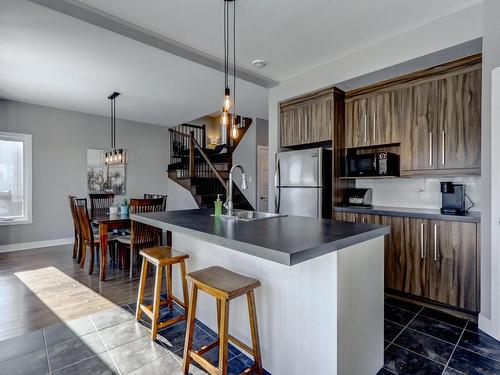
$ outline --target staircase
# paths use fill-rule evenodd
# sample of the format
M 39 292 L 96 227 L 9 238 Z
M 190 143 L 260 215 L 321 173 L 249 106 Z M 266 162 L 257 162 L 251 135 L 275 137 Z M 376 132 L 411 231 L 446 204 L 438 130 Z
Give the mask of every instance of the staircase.
M 200 208 L 212 208 L 218 194 L 222 194 L 222 199 L 225 200 L 227 196 L 227 188 L 229 176 L 229 171 L 232 165 L 232 155 L 243 136 L 253 121 L 248 118 L 243 118 L 239 122 L 237 139 L 230 139 L 229 143 L 214 150 L 206 148 L 206 130 L 204 126 L 185 124 L 169 129 L 170 137 L 170 162 L 168 168 L 168 177 L 189 191 Z M 253 208 L 238 187 L 233 182 L 233 202 L 235 208 L 253 210 Z

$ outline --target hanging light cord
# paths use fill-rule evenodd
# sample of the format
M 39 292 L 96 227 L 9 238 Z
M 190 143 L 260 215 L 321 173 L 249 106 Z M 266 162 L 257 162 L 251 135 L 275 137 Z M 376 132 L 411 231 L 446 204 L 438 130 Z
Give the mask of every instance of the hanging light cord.
M 233 112 L 234 122 L 236 125 L 236 89 L 235 91 L 236 83 L 236 41 L 235 43 L 236 36 L 235 38 L 236 32 L 236 0 L 233 0 Z

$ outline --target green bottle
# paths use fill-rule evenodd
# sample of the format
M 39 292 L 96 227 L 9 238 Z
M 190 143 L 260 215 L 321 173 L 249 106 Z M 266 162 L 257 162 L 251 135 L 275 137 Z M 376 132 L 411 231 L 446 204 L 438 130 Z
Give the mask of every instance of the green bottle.
M 215 211 L 214 213 L 216 217 L 220 217 L 222 213 L 222 200 L 219 198 L 223 195 L 222 194 L 218 194 L 217 196 L 217 200 L 214 203 L 215 207 Z

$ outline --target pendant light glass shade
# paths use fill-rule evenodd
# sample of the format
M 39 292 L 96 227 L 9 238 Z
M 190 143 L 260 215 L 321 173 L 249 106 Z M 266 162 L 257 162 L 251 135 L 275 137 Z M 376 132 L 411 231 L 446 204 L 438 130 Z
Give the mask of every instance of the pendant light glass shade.
M 120 148 L 116 148 L 116 106 L 115 101 L 116 97 L 121 93 L 115 92 L 108 97 L 111 103 L 110 124 L 111 142 L 111 146 L 109 150 L 104 151 L 104 161 L 105 165 L 112 165 L 127 164 L 127 155 L 126 150 Z
M 221 117 L 221 121 L 222 125 L 228 125 L 229 123 L 229 116 L 228 112 L 224 111 L 223 112 Z
M 231 137 L 234 139 L 238 138 L 238 128 L 236 124 L 233 124 L 231 128 Z
M 230 89 L 227 87 L 226 86 L 225 93 L 223 104 L 223 110 L 228 113 L 231 107 L 231 102 Z

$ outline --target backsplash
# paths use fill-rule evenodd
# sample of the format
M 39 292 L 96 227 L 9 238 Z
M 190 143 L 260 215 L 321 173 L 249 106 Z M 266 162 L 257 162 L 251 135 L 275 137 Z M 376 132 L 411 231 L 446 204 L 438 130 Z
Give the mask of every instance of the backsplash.
M 384 179 L 360 179 L 356 180 L 356 187 L 361 188 L 373 188 L 373 197 L 372 204 L 376 206 L 400 207 L 411 208 L 440 208 L 441 204 L 440 181 L 452 181 L 457 184 L 466 184 L 466 194 L 471 198 L 474 203 L 473 211 L 480 211 L 481 178 L 479 177 L 458 177 L 444 178 L 422 177 Z M 466 207 L 470 207 L 470 203 L 466 197 Z

